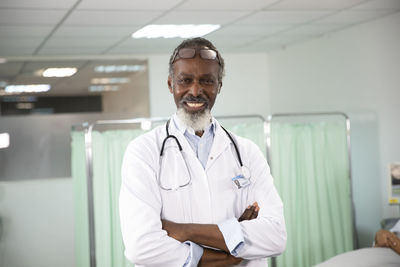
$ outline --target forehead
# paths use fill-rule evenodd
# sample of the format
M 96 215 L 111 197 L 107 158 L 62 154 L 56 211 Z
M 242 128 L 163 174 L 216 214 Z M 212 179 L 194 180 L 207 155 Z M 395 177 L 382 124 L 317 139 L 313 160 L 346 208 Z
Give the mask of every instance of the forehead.
M 214 60 L 209 60 L 200 58 L 200 55 L 195 55 L 197 56 L 191 59 L 179 59 L 173 64 L 174 74 L 177 75 L 184 73 L 186 74 L 199 75 L 211 74 L 212 75 L 218 76 L 219 66 L 218 62 Z

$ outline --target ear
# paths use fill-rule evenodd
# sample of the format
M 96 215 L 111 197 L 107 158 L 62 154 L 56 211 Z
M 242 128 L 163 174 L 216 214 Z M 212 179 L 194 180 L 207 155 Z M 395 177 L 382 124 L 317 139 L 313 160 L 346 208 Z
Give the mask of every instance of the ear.
M 220 93 L 222 85 L 222 80 L 220 83 L 219 81 L 218 90 L 218 95 Z
M 171 76 L 168 76 L 168 78 L 167 82 L 170 93 L 173 93 L 173 88 L 172 81 L 173 83 Z

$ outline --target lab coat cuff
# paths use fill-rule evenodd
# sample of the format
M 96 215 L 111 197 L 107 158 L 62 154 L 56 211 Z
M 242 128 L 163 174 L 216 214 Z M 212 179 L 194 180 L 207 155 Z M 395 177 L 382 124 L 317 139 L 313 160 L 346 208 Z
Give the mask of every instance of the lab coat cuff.
M 188 257 L 183 267 L 196 267 L 198 264 L 203 254 L 204 249 L 200 246 L 190 241 L 186 241 L 183 243 L 189 245 L 190 249 L 190 252 Z
M 243 246 L 244 244 L 244 240 L 242 230 L 240 224 L 237 220 L 236 218 L 232 218 L 218 224 L 219 229 L 224 237 L 225 243 L 230 252 L 231 255 L 236 256 L 238 255 L 238 253 Z

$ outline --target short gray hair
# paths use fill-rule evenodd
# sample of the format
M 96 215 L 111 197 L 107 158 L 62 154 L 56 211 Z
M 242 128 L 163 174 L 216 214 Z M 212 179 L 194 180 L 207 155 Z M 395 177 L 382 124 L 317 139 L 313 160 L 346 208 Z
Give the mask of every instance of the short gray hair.
M 173 78 L 174 71 L 173 69 L 173 65 L 174 55 L 176 55 L 180 49 L 185 48 L 196 48 L 207 47 L 217 52 L 217 56 L 219 60 L 219 65 L 218 80 L 220 84 L 225 74 L 225 69 L 224 60 L 219 52 L 213 44 L 208 40 L 204 38 L 200 37 L 196 37 L 196 38 L 187 39 L 185 40 L 179 45 L 175 48 L 170 58 L 169 63 L 169 75 Z

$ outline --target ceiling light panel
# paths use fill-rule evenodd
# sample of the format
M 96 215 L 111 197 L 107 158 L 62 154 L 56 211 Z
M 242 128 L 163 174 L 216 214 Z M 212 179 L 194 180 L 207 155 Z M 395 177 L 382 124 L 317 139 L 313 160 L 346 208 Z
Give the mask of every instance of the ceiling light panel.
M 220 28 L 220 25 L 213 25 L 209 24 L 195 25 L 188 24 L 186 25 L 148 25 L 139 30 L 132 34 L 132 37 L 136 39 L 143 38 L 185 38 L 198 37 L 203 36 Z
M 128 9 L 135 10 L 167 10 L 172 8 L 176 5 L 182 1 L 180 0 L 164 0 L 160 1 L 156 0 L 134 0 L 136 1 L 128 0 L 115 0 L 111 1 L 107 0 L 86 0 L 79 3 L 78 9 L 95 9 L 118 10 L 118 9 L 125 10 L 130 10 Z
M 152 22 L 155 24 L 221 24 L 227 24 L 240 18 L 250 13 L 247 11 L 216 11 L 212 10 L 212 11 L 203 12 L 199 11 L 172 11 L 163 16 L 156 20 Z
M 76 73 L 77 72 L 77 68 L 48 68 L 44 70 L 42 74 L 43 77 L 70 77 Z
M 96 66 L 94 70 L 95 72 L 104 73 L 118 73 L 131 72 L 135 72 L 142 71 L 146 69 L 146 66 L 144 65 L 98 65 L 100 66 Z
M 89 91 L 92 92 L 102 92 L 113 91 L 117 91 L 121 88 L 119 86 L 115 85 L 92 85 L 89 87 Z
M 247 25 L 256 24 L 270 25 L 277 24 L 283 25 L 284 24 L 294 24 L 305 23 L 325 16 L 332 13 L 332 11 L 312 11 L 309 10 L 305 11 L 263 11 L 259 12 L 254 15 L 244 19 L 237 22 L 237 24 L 243 24 Z
M 48 84 L 31 84 L 27 85 L 10 85 L 6 86 L 5 91 L 5 92 L 10 93 L 33 93 L 46 92 L 50 90 L 51 88 L 52 87 Z
M 87 26 L 91 25 L 96 26 L 106 25 L 104 26 L 119 25 L 126 25 L 124 26 L 133 25 L 142 25 L 147 23 L 152 20 L 161 15 L 162 11 L 115 11 L 111 10 L 107 11 L 90 10 L 76 10 L 68 17 L 64 23 L 64 25 L 72 25 Z
M 0 24 L 7 25 L 31 25 L 29 26 L 38 25 L 42 26 L 45 25 L 55 25 L 61 20 L 68 10 L 52 10 L 50 9 L 46 10 L 12 9 L 0 9 Z
M 190 0 L 185 2 L 176 9 L 179 10 L 203 10 L 207 11 L 212 10 L 237 10 L 242 11 L 247 10 L 251 11 L 256 10 L 267 7 L 279 1 L 280 0 L 251 0 L 241 1 L 221 0 L 217 1 L 213 0 L 204 0 L 200 1 L 196 0 Z
M 10 143 L 10 137 L 9 133 L 0 133 L 0 149 L 3 149 L 9 147 Z
M 274 5 L 269 9 L 278 10 L 282 9 L 293 10 L 298 9 L 307 10 L 313 10 L 311 9 L 319 10 L 326 9 L 333 10 L 337 10 L 347 8 L 358 4 L 366 0 L 308 0 L 285 0 L 281 1 L 275 5 Z
M 122 84 L 129 83 L 130 81 L 130 79 L 125 77 L 106 77 L 104 78 L 92 78 L 91 81 L 92 84 Z

